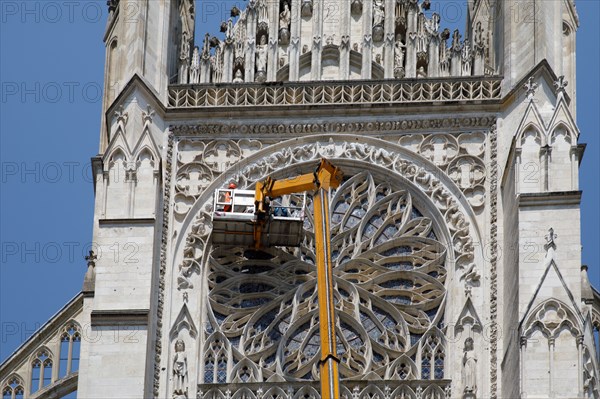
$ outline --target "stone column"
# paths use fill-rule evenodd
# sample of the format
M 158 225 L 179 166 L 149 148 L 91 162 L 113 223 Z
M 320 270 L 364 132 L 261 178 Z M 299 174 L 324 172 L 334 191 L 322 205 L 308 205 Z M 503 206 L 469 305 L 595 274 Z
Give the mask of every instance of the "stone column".
M 322 69 L 321 65 L 322 61 L 322 49 L 325 38 L 323 36 L 323 8 L 324 0 L 314 0 L 313 5 L 313 14 L 312 18 L 313 24 L 312 53 L 311 66 L 311 80 L 320 80 L 322 73 Z
M 256 8 L 248 6 L 247 11 L 247 20 L 246 24 L 247 34 L 247 41 L 245 59 L 245 82 L 254 82 L 255 78 L 255 66 L 256 48 L 257 44 L 256 39 L 257 19 Z
M 524 393 L 524 381 L 525 367 L 524 363 L 526 351 L 527 341 L 527 337 L 521 335 L 520 340 L 520 360 L 519 364 L 520 368 L 520 396 L 523 397 Z
M 301 25 L 302 21 L 301 16 L 301 1 L 293 1 L 290 6 L 291 8 L 291 26 L 290 28 L 291 36 L 289 48 L 289 55 L 288 59 L 289 67 L 289 81 L 298 81 L 299 77 L 299 59 L 301 51 L 300 47 Z
M 209 55 L 208 57 L 203 56 L 201 59 L 200 74 L 200 83 L 210 83 L 211 77 L 211 68 L 210 59 Z
M 394 77 L 394 63 L 395 41 L 395 0 L 385 0 L 385 20 L 384 25 L 385 33 L 384 56 L 384 76 L 386 79 L 390 79 Z
M 579 153 L 578 149 L 576 145 L 575 145 L 570 148 L 571 162 L 571 190 L 578 190 L 579 186 L 578 181 L 579 172 L 578 174 L 579 164 Z
M 350 60 L 351 38 L 351 8 L 350 10 L 351 0 L 342 0 L 340 9 L 341 15 L 340 19 L 341 23 L 340 27 L 341 31 L 340 48 L 339 46 L 340 56 L 339 64 L 340 68 L 340 79 L 347 80 L 350 76 Z
M 462 75 L 462 61 L 461 57 L 462 53 L 460 49 L 461 48 L 457 49 L 453 46 L 450 51 L 451 51 L 451 63 L 450 76 L 457 77 L 463 76 Z
M 409 9 L 407 17 L 406 49 L 405 70 L 405 76 L 408 78 L 416 78 L 416 66 L 417 62 L 416 47 L 416 36 L 418 12 L 417 6 L 413 4 L 409 4 Z
M 541 179 L 542 187 L 539 189 L 543 192 L 547 192 L 549 187 L 549 176 L 548 176 L 551 148 L 548 144 L 540 149 L 540 165 Z
M 547 392 L 554 393 L 554 383 L 553 381 L 555 373 L 554 366 L 555 341 L 555 338 L 550 338 L 548 339 L 549 349 L 549 391 Z
M 269 41 L 267 67 L 267 81 L 275 81 L 277 73 L 279 61 L 278 48 L 279 24 L 279 14 L 280 12 L 278 0 L 271 0 L 268 5 L 269 15 Z
M 361 75 L 362 79 L 371 79 L 372 75 L 372 46 L 373 12 L 373 0 L 364 0 L 363 7 L 363 37 L 362 62 Z
M 233 78 L 233 56 L 234 58 L 233 49 L 233 45 L 230 41 L 228 44 L 227 40 L 224 45 L 224 60 L 223 71 L 222 82 L 227 83 L 231 82 Z
M 578 335 L 577 338 L 578 361 L 578 397 L 584 397 L 583 382 L 583 351 L 584 335 Z
M 439 55 L 440 51 L 439 49 L 440 43 L 440 39 L 439 34 L 435 34 L 431 36 L 428 51 L 428 69 L 427 73 L 428 77 L 440 77 L 440 70 Z

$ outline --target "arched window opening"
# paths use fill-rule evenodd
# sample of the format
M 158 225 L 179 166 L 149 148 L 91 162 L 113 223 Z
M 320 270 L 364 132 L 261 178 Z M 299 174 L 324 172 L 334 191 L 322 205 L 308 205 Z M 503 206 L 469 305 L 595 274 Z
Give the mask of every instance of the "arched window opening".
M 63 378 L 67 375 L 68 363 L 68 355 L 70 344 L 69 338 L 64 336 L 61 339 L 60 351 L 59 362 L 59 378 Z
M 23 399 L 24 395 L 24 389 L 22 381 L 17 377 L 13 377 L 7 383 L 2 390 L 2 399 Z
M 220 355 L 217 367 L 217 382 L 220 383 L 225 383 L 227 378 L 227 360 L 224 353 Z
M 431 354 L 427 352 L 423 354 L 421 364 L 421 378 L 427 380 L 431 379 L 431 363 L 430 358 Z
M 435 356 L 434 363 L 434 378 L 437 379 L 443 379 L 444 377 L 444 354 L 442 350 L 438 349 Z
M 64 331 L 61 336 L 61 340 L 59 362 L 59 378 L 62 378 L 74 372 L 78 371 L 80 351 L 81 333 L 75 324 L 71 323 L 65 327 Z
M 214 358 L 210 354 L 205 363 L 204 378 L 204 382 L 208 384 L 209 384 L 213 383 L 214 377 Z
M 593 328 L 593 332 L 595 347 L 596 356 L 598 360 L 599 363 L 600 361 L 600 322 L 594 324 Z
M 37 355 L 37 357 L 33 360 L 32 364 L 31 383 L 31 393 L 36 392 L 45 386 L 50 385 L 52 381 L 52 359 L 49 354 L 46 350 L 41 350 Z

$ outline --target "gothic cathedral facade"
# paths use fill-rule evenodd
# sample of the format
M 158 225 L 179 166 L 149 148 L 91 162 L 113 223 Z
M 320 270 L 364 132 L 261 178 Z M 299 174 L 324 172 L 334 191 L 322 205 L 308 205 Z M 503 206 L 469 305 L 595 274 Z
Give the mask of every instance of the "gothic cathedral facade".
M 579 164 L 584 151 L 576 121 L 575 39 L 579 22 L 574 0 L 468 0 L 465 32 L 447 30 L 432 0 L 248 0 L 242 9 L 234 8 L 216 36 L 195 34 L 196 7 L 193 0 L 110 0 L 106 36 L 105 90 L 99 154 L 92 159 L 95 179 L 94 252 L 90 254 L 82 292 L 0 366 L 2 399 L 61 397 L 76 390 L 79 398 L 318 399 L 320 349 L 313 217 L 308 206 L 300 247 L 267 247 L 258 258 L 238 245 L 217 245 L 211 240 L 214 191 L 231 183 L 248 190 L 266 177 L 282 178 L 310 172 L 325 157 L 343 170 L 346 179 L 330 196 L 331 243 L 337 343 L 342 399 L 600 398 L 598 331 L 600 327 L 600 293 L 589 285 L 586 267 L 581 266 Z M 119 259 L 108 255 L 116 242 L 124 249 Z

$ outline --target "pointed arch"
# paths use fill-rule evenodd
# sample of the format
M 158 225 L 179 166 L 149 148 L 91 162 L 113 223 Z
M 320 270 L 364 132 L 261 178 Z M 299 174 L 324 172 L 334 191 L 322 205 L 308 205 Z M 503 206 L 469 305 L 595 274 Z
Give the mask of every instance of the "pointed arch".
M 445 372 L 445 361 L 446 339 L 444 334 L 438 327 L 434 326 L 426 332 L 420 340 L 417 356 L 417 363 L 420 373 L 420 378 L 425 380 L 438 379 L 443 379 Z
M 417 399 L 417 395 L 415 393 L 411 388 L 407 386 L 401 385 L 392 392 L 391 397 L 394 398 L 416 399 Z M 422 398 L 422 396 L 419 397 Z
M 30 390 L 31 394 L 53 383 L 53 374 L 54 356 L 52 351 L 46 346 L 41 346 L 31 355 L 30 360 L 31 373 Z
M 385 380 L 413 380 L 418 379 L 419 371 L 417 366 L 411 358 L 405 354 L 394 360 L 390 367 L 386 369 Z
M 550 132 L 548 138 L 548 143 L 551 147 L 555 145 L 557 136 L 564 131 L 566 137 L 565 138 L 568 143 L 572 146 L 577 146 L 577 135 L 569 125 L 563 121 L 559 121 L 549 130 Z
M 524 327 L 522 336 L 527 337 L 536 328 L 543 332 L 548 338 L 555 338 L 565 326 L 575 337 L 581 334 L 581 327 L 578 318 L 568 305 L 557 299 L 548 299 L 538 305 L 530 312 Z
M 378 386 L 374 385 L 367 385 L 361 392 L 360 390 L 359 398 L 364 399 L 373 399 L 378 398 L 383 399 L 387 396 L 384 393 Z
M 529 137 L 533 137 L 536 144 L 541 147 L 546 144 L 546 138 L 543 130 L 536 123 L 530 122 L 524 126 L 522 130 L 520 130 L 516 137 L 516 148 L 520 150 L 527 141 Z
M 235 365 L 232 370 L 231 374 L 231 378 L 233 383 L 245 383 L 260 382 L 262 379 L 258 368 L 255 363 L 246 358 L 244 358 Z
M 24 381 L 17 373 L 13 373 L 6 378 L 0 386 L 1 390 L 2 399 L 23 399 L 25 392 L 25 386 Z
M 109 104 L 117 97 L 119 86 L 120 76 L 119 59 L 120 61 L 119 52 L 119 43 L 118 36 L 113 36 L 107 44 L 107 56 L 106 87 L 105 89 L 107 94 L 108 104 Z
M 305 385 L 297 391 L 294 395 L 292 399 L 317 399 L 321 397 L 319 393 L 316 389 L 311 386 L 307 385 Z
M 423 391 L 422 396 L 424 398 L 444 398 L 446 397 L 445 393 L 439 386 L 435 385 L 430 385 Z
M 257 399 L 257 397 L 254 392 L 250 389 L 246 387 L 237 390 L 234 394 L 231 399 Z
M 581 371 L 578 366 L 580 353 L 574 350 L 577 346 L 577 340 L 581 333 L 578 318 L 575 313 L 569 306 L 557 299 L 547 299 L 535 307 L 527 316 L 521 335 L 521 375 L 525 375 L 528 370 L 534 368 L 539 371 L 523 380 L 523 391 L 534 396 L 546 396 L 551 392 L 561 397 L 568 397 L 579 391 L 577 387 L 573 388 L 571 382 L 578 380 L 578 375 Z
M 60 341 L 58 360 L 58 377 L 62 378 L 74 372 L 78 371 L 79 365 L 82 334 L 80 325 L 74 320 L 70 320 L 62 327 L 59 339 Z
M 198 331 L 186 304 L 184 304 L 175 321 L 172 327 L 170 332 L 170 336 L 171 340 L 176 339 L 179 335 L 184 329 L 188 330 L 190 337 L 195 338 L 197 335 Z
M 213 383 L 224 383 L 229 382 L 230 378 L 229 369 L 230 371 L 231 348 L 228 340 L 222 332 L 217 331 L 209 336 L 204 345 L 204 352 L 205 354 L 203 367 L 204 383 L 208 384 Z
M 468 297 L 458 318 L 455 325 L 455 333 L 458 332 L 463 331 L 468 324 L 472 331 L 482 331 L 482 324 L 475 308 L 472 302 L 471 297 Z
M 273 386 L 269 388 L 268 388 L 264 395 L 263 394 L 263 399 L 286 399 L 289 397 L 286 393 L 281 387 L 277 386 Z

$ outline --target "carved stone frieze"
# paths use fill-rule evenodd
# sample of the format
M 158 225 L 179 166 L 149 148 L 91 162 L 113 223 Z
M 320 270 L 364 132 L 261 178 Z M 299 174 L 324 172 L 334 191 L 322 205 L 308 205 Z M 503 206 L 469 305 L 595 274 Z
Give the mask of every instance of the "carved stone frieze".
M 498 396 L 498 339 L 499 329 L 497 320 L 498 318 L 498 277 L 497 273 L 498 261 L 498 233 L 497 229 L 498 213 L 498 174 L 497 151 L 497 130 L 495 124 L 491 130 L 490 141 L 490 159 L 489 172 L 490 224 L 491 228 L 490 235 L 490 256 L 489 260 L 490 266 L 490 318 L 491 322 L 490 327 L 490 378 L 491 386 L 490 399 L 496 399 Z
M 189 108 L 235 106 L 281 106 L 383 104 L 399 104 L 466 101 L 493 102 L 501 99 L 501 78 L 491 77 L 474 77 L 467 80 L 420 79 L 416 81 L 374 81 L 366 83 L 342 82 L 302 83 L 271 86 L 248 84 L 238 84 L 219 86 L 206 85 L 198 86 L 179 85 L 169 87 L 168 96 L 168 107 Z
M 226 135 L 282 135 L 340 133 L 399 133 L 423 130 L 438 130 L 449 131 L 469 129 L 478 129 L 487 130 L 495 124 L 495 118 L 491 116 L 466 116 L 464 117 L 428 118 L 416 119 L 402 119 L 385 121 L 351 122 L 305 123 L 261 123 L 257 124 L 235 123 L 220 123 L 172 126 L 171 131 L 178 136 L 203 136 L 211 134 Z
M 163 211 L 162 232 L 160 248 L 160 261 L 158 297 L 156 313 L 156 328 L 154 369 L 153 380 L 153 391 L 154 397 L 159 397 L 161 368 L 163 316 L 165 295 L 165 276 L 167 264 L 167 248 L 169 241 L 169 232 L 171 200 L 172 167 L 173 153 L 173 134 L 169 134 L 166 156 L 166 160 L 163 195 Z
M 342 382 L 340 389 L 340 399 L 406 399 L 410 398 L 425 399 L 449 399 L 451 395 L 451 382 L 447 380 L 439 380 L 433 381 L 422 380 L 418 381 L 350 381 Z M 319 383 L 308 383 L 304 382 L 286 383 L 279 382 L 266 385 L 262 383 L 228 384 L 202 384 L 198 386 L 197 399 L 221 399 L 225 398 L 270 399 L 321 399 Z

